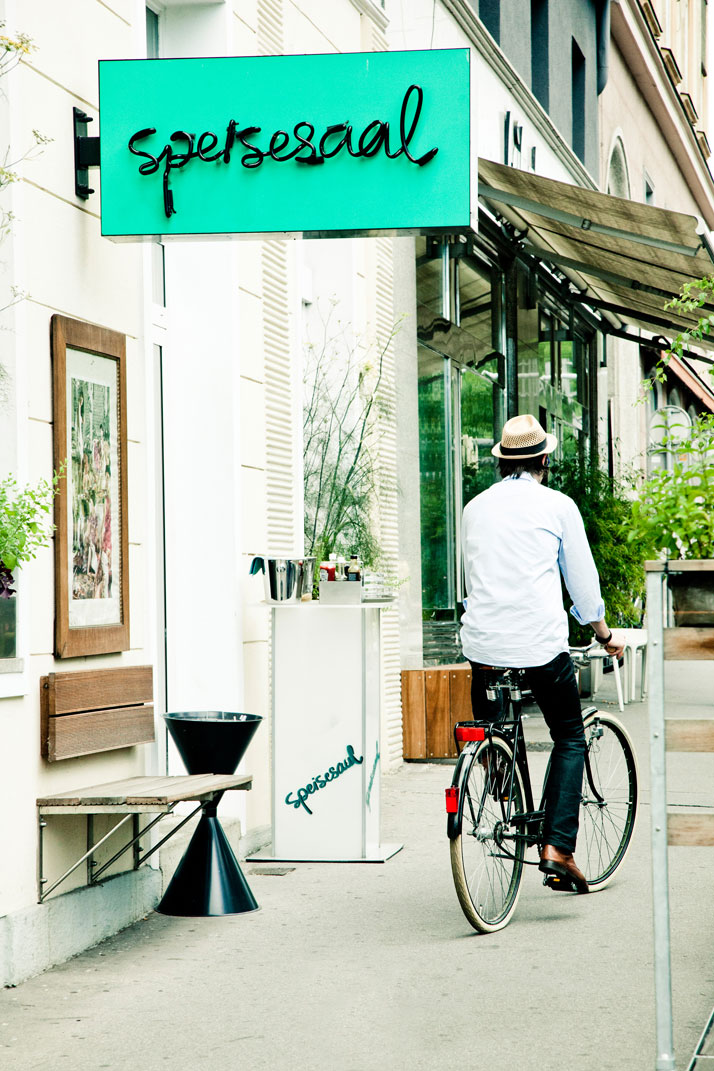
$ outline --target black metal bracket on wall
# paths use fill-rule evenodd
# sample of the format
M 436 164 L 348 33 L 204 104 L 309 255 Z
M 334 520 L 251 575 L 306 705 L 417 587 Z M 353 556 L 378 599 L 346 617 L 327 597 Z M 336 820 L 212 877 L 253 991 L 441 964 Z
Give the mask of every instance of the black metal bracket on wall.
M 87 137 L 87 126 L 94 119 L 77 107 L 73 107 L 74 172 L 75 176 L 75 190 L 76 196 L 85 200 L 95 192 L 89 185 L 89 168 L 100 166 L 100 137 Z

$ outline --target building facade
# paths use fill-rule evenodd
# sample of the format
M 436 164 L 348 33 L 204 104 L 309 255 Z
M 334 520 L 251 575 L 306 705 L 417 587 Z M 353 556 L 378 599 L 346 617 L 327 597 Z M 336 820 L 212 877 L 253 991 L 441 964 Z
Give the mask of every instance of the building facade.
M 51 329 L 56 317 L 122 338 L 126 354 L 126 506 L 129 646 L 60 658 L 56 642 L 57 582 L 51 549 L 43 550 L 18 577 L 16 649 L 0 662 L 0 849 L 11 863 L 0 886 L 0 978 L 10 984 L 61 960 L 136 919 L 155 905 L 164 879 L 160 867 L 132 871 L 126 857 L 113 864 L 111 880 L 89 887 L 84 867 L 39 905 L 37 797 L 146 773 L 183 772 L 160 718 L 166 710 L 245 710 L 265 718 L 247 756 L 255 788 L 221 804 L 226 826 L 242 852 L 269 843 L 271 823 L 271 628 L 260 577 L 248 575 L 254 554 L 298 556 L 306 552 L 303 415 L 312 357 L 327 338 L 331 367 L 354 369 L 357 399 L 378 395 L 370 426 L 372 457 L 369 529 L 398 597 L 383 617 L 381 763 L 385 773 L 403 758 L 399 670 L 459 660 L 458 622 L 463 596 L 458 523 L 464 503 L 496 478 L 490 449 L 508 416 L 531 411 L 559 438 L 560 455 L 644 464 L 654 409 L 672 403 L 694 413 L 713 404 L 706 366 L 691 358 L 672 366 L 667 384 L 647 407 L 632 408 L 669 329 L 661 304 L 687 276 L 661 233 L 676 221 L 694 269 L 707 262 L 706 239 L 714 220 L 714 188 L 707 164 L 704 5 L 667 5 L 570 0 L 564 3 L 476 0 L 334 0 L 196 2 L 0 0 L 5 32 L 28 34 L 36 47 L 6 77 L 0 108 L 13 159 L 25 155 L 35 128 L 51 140 L 17 164 L 18 179 L 0 190 L 1 208 L 14 216 L 0 247 L 2 404 L 0 411 L 0 475 L 14 471 L 22 483 L 50 476 L 58 454 Z M 77 195 L 72 124 L 73 108 L 92 118 L 101 140 L 97 60 L 429 49 L 468 48 L 471 61 L 472 204 L 479 203 L 478 225 L 452 234 L 300 240 L 112 242 L 100 236 L 101 170 L 89 170 L 90 195 Z M 42 751 L 42 680 L 50 674 L 151 666 L 156 740 L 52 762 Z M 44 873 L 59 876 L 84 849 L 87 829 L 81 819 L 49 815 L 44 833 Z M 695 240 L 696 226 L 666 212 L 700 217 L 703 237 Z M 350 657 L 339 650 L 315 653 L 315 673 L 321 657 Z M 649 209 L 641 220 L 629 201 Z M 109 827 L 97 819 L 95 841 Z M 176 857 L 161 850 L 166 871 Z

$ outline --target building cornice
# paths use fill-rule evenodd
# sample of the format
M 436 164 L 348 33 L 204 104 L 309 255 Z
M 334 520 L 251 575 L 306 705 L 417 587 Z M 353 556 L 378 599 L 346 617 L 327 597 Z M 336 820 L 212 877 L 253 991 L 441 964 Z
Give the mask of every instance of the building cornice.
M 443 6 L 452 15 L 478 52 L 500 80 L 509 90 L 525 115 L 565 167 L 575 183 L 585 188 L 598 189 L 597 183 L 552 122 L 548 115 L 536 99 L 465 0 L 442 0 Z
M 389 23 L 388 17 L 384 9 L 372 0 L 350 0 L 353 7 L 361 14 L 368 16 L 379 30 L 385 31 Z
M 616 0 L 612 6 L 611 18 L 612 36 L 676 160 L 680 171 L 695 200 L 708 228 L 714 229 L 714 181 L 701 153 L 694 130 L 686 117 L 678 91 L 667 74 L 659 49 L 638 4 L 628 0 Z

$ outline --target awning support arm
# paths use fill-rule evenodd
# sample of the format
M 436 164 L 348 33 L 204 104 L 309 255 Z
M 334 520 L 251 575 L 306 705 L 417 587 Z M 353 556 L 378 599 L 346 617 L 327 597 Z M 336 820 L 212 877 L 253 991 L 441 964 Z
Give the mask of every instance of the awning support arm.
M 521 196 L 513 193 L 500 190 L 479 181 L 479 196 L 506 204 L 514 208 L 528 211 L 571 227 L 629 241 L 667 251 L 694 257 L 702 247 L 703 242 L 695 248 L 609 226 Z

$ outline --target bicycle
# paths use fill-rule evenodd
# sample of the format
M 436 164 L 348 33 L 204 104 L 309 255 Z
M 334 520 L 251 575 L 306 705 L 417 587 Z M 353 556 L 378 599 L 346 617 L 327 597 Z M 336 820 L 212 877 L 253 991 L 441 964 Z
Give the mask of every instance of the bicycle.
M 451 785 L 446 791 L 447 828 L 455 887 L 463 912 L 472 926 L 481 933 L 491 933 L 508 925 L 517 905 L 524 865 L 539 865 L 524 858 L 526 849 L 535 845 L 541 850 L 545 798 L 550 765 L 549 759 L 539 808 L 535 810 L 521 715 L 524 669 L 485 669 L 488 699 L 501 699 L 501 716 L 497 722 L 466 721 L 455 724 L 454 733 L 458 757 Z M 637 812 L 638 784 L 635 751 L 626 729 L 616 717 L 593 706 L 583 710 L 586 747 L 578 844 L 578 862 L 592 891 L 606 887 L 629 850 Z M 570 649 L 576 666 L 583 666 L 593 646 Z M 542 884 L 568 890 L 568 879 L 547 873 Z

